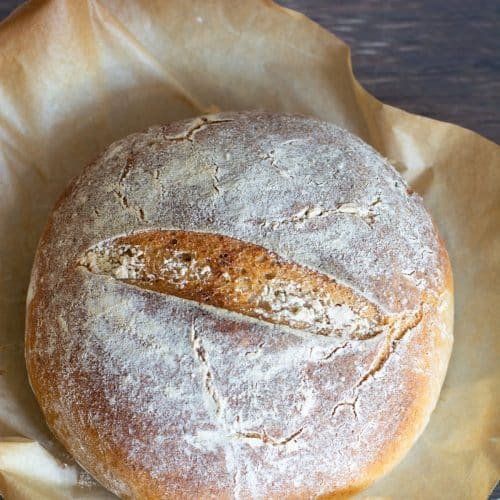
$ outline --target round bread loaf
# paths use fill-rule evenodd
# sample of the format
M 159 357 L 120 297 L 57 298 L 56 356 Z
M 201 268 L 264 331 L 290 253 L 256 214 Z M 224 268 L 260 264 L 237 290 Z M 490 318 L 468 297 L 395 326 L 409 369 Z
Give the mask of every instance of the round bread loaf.
M 79 463 L 107 488 L 123 498 L 152 499 L 183 498 L 300 498 L 351 494 L 367 486 L 399 461 L 424 428 L 437 401 L 449 359 L 452 342 L 452 276 L 446 251 L 423 204 L 386 160 L 358 138 L 331 124 L 296 116 L 255 112 L 217 114 L 152 128 L 114 143 L 69 185 L 52 212 L 37 251 L 27 302 L 26 358 L 31 385 L 52 431 Z

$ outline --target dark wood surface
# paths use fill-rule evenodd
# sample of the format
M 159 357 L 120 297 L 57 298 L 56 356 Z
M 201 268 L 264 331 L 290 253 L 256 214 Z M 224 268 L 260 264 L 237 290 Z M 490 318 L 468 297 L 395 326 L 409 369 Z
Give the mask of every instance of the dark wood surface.
M 301 11 L 344 40 L 351 46 L 354 72 L 364 87 L 382 101 L 422 115 L 453 122 L 476 131 L 498 143 L 500 135 L 500 0 L 278 0 L 281 5 Z M 21 1 L 11 0 L 0 0 L 0 18 L 4 18 Z

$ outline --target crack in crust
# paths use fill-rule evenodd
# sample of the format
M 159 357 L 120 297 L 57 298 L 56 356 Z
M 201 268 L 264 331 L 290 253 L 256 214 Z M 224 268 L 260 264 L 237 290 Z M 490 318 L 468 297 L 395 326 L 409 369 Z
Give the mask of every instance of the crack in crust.
M 122 192 L 120 188 L 118 188 L 113 190 L 114 195 L 116 196 L 122 205 L 126 210 L 134 215 L 139 221 L 144 222 L 146 221 L 144 212 L 143 208 L 135 204 L 131 204 L 128 200 L 127 196 Z
M 218 175 L 219 167 L 218 165 L 214 165 L 213 169 L 212 178 L 212 183 L 213 187 L 217 194 L 218 195 L 220 194 L 219 181 Z
M 125 165 L 122 170 L 118 179 L 116 186 L 112 191 L 126 210 L 134 215 L 140 222 L 147 222 L 144 210 L 140 205 L 130 202 L 126 194 L 126 181 L 133 168 L 134 160 L 134 154 L 131 153 L 127 158 Z M 193 120 L 185 131 L 180 134 L 166 137 L 169 141 L 187 141 L 193 144 L 196 133 L 210 126 L 215 124 L 234 121 L 233 119 L 213 119 L 210 115 L 199 117 Z M 218 185 L 218 166 L 216 166 L 212 176 L 214 189 L 219 195 L 220 191 Z M 163 192 L 160 194 L 163 196 Z
M 212 409 L 215 421 L 220 431 L 227 437 L 231 435 L 232 431 L 231 425 L 224 420 L 223 415 L 223 410 L 225 403 L 222 397 L 219 393 L 214 383 L 214 378 L 211 367 L 208 361 L 207 354 L 203 346 L 195 325 L 195 321 L 193 320 L 190 331 L 190 341 L 194 358 L 198 361 L 202 374 L 202 386 L 204 391 L 212 403 Z M 239 481 L 241 473 L 233 445 L 230 439 L 226 439 L 223 446 L 227 471 L 228 475 L 233 478 L 233 489 L 239 488 Z
M 233 436 L 239 439 L 256 439 L 261 441 L 265 444 L 269 444 L 273 446 L 283 446 L 287 444 L 299 436 L 303 431 L 305 427 L 301 427 L 301 428 L 294 432 L 288 436 L 282 439 L 277 439 L 272 437 L 267 434 L 265 430 L 261 432 L 247 431 L 249 432 L 238 432 Z
M 359 393 L 352 401 L 345 401 L 337 403 L 334 407 L 332 411 L 331 416 L 334 417 L 339 408 L 343 406 L 347 406 L 351 408 L 353 412 L 355 420 L 356 418 L 356 421 L 358 417 L 356 409 L 356 405 L 359 397 Z
M 350 342 L 346 342 L 336 347 L 329 353 L 327 355 L 320 359 L 320 361 L 326 361 L 330 359 L 340 350 L 342 350 L 350 346 L 351 344 Z
M 356 388 L 360 388 L 369 378 L 373 376 L 382 369 L 388 360 L 390 355 L 394 352 L 397 347 L 397 345 L 409 331 L 417 327 L 420 323 L 423 317 L 423 303 L 421 303 L 418 310 L 411 319 L 403 323 L 397 320 L 386 333 L 385 340 L 379 353 L 369 370 L 362 376 L 356 386 Z
M 224 422 L 220 420 L 223 404 L 220 396 L 214 384 L 212 372 L 208 362 L 206 352 L 202 344 L 201 340 L 195 327 L 195 323 L 193 320 L 190 333 L 190 339 L 195 359 L 197 359 L 200 365 L 203 375 L 203 386 L 210 399 L 213 401 L 215 416 L 222 428 L 224 428 Z
M 166 138 L 167 140 L 180 142 L 186 140 L 192 143 L 194 142 L 194 136 L 200 131 L 214 124 L 234 121 L 234 119 L 212 119 L 210 115 L 206 116 L 202 116 L 195 119 L 190 123 L 187 129 L 180 133 L 176 135 L 167 135 Z
M 282 226 L 287 224 L 298 225 L 302 225 L 312 219 L 330 217 L 344 215 L 350 215 L 358 218 L 364 222 L 371 228 L 376 222 L 378 214 L 374 207 L 382 203 L 381 197 L 377 196 L 368 206 L 360 206 L 354 203 L 349 202 L 340 204 L 333 208 L 326 208 L 319 206 L 306 206 L 290 217 L 271 220 L 256 220 L 256 222 L 266 228 L 268 227 L 275 230 Z
M 239 499 L 241 494 L 241 471 L 239 467 L 236 467 L 236 469 L 232 476 L 233 488 L 233 498 L 235 499 Z
M 276 151 L 272 150 L 264 154 L 263 159 L 269 161 L 270 165 L 278 172 L 278 174 L 285 178 L 292 179 L 294 179 L 294 176 L 288 172 L 284 170 L 277 164 L 275 156 L 274 157 L 275 152 Z
M 374 360 L 371 366 L 367 372 L 363 374 L 355 386 L 354 385 L 355 396 L 352 401 L 342 401 L 336 404 L 332 410 L 331 416 L 334 417 L 339 407 L 344 406 L 348 406 L 352 408 L 356 420 L 357 416 L 356 406 L 359 400 L 361 387 L 372 377 L 383 369 L 392 353 L 394 353 L 398 345 L 407 333 L 417 327 L 423 319 L 423 302 L 421 302 L 418 311 L 408 321 L 403 324 L 397 320 L 385 334 L 385 339 Z
M 214 378 L 206 352 L 193 320 L 189 334 L 194 359 L 198 361 L 202 375 L 203 389 L 212 403 L 212 409 L 217 425 L 227 438 L 227 442 L 225 447 L 230 446 L 231 439 L 237 439 L 241 440 L 254 439 L 258 440 L 265 444 L 273 446 L 285 446 L 302 434 L 304 428 L 302 427 L 288 436 L 278 439 L 271 436 L 264 430 L 260 432 L 250 430 L 245 432 L 237 431 L 234 425 L 226 421 L 223 417 L 223 412 L 226 404 L 223 398 L 219 393 L 214 382 Z M 239 474 L 239 469 L 236 469 L 235 474 Z M 225 452 L 230 453 L 226 448 Z
M 127 158 L 125 165 L 121 172 L 116 185 L 112 192 L 118 199 L 124 208 L 135 216 L 139 221 L 144 222 L 146 221 L 144 210 L 139 204 L 131 203 L 126 195 L 126 180 L 130 174 L 133 167 L 134 154 L 130 153 Z

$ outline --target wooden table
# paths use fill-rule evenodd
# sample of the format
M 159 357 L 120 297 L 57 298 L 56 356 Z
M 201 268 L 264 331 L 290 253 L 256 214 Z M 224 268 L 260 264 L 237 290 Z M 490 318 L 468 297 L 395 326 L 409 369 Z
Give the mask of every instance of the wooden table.
M 281 5 L 301 11 L 347 42 L 352 50 L 354 71 L 361 83 L 380 100 L 412 112 L 455 123 L 474 130 L 498 142 L 500 138 L 500 8 L 497 0 L 278 0 Z M 5 17 L 21 1 L 15 0 L 0 0 L 0 19 Z

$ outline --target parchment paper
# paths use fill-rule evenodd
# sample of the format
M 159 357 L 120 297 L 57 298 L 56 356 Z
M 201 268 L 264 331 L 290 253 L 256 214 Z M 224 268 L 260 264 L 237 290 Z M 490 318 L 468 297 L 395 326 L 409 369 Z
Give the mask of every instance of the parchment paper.
M 348 46 L 305 17 L 262 0 L 142 0 L 56 0 L 27 4 L 0 27 L 0 437 L 0 490 L 7 499 L 84 498 L 113 498 L 81 471 L 50 435 L 28 385 L 23 356 L 25 298 L 35 246 L 49 210 L 70 177 L 113 140 L 149 125 L 196 115 L 213 107 L 236 110 L 262 108 L 313 115 L 350 129 L 386 155 L 422 195 L 448 246 L 454 270 L 456 293 L 455 345 L 447 379 L 437 408 L 425 433 L 404 461 L 392 473 L 363 494 L 362 498 L 484 499 L 500 475 L 499 323 L 500 319 L 500 147 L 470 131 L 407 113 L 376 101 L 352 76 Z

